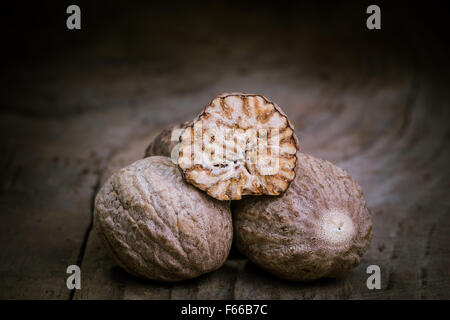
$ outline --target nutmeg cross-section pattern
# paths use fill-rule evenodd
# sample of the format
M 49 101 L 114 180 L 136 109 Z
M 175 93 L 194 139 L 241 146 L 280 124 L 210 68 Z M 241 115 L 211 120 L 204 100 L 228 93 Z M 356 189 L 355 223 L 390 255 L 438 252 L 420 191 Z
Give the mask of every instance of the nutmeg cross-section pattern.
M 281 108 L 263 96 L 259 95 L 243 93 L 230 93 L 217 96 L 211 102 L 184 131 L 181 136 L 178 163 L 187 182 L 206 192 L 211 196 L 220 200 L 239 200 L 245 195 L 278 195 L 286 191 L 295 176 L 295 168 L 297 161 L 296 153 L 300 147 L 296 136 L 293 125 Z

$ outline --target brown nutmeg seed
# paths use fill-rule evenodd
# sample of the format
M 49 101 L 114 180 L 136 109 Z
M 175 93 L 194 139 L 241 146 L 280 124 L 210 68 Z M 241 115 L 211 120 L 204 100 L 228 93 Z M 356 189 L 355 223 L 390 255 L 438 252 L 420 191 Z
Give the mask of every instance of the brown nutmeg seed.
M 182 133 L 186 127 L 190 125 L 189 121 L 175 125 L 172 125 L 163 129 L 153 140 L 148 146 L 145 152 L 145 156 L 143 157 L 157 156 L 174 157 L 174 159 L 178 158 L 178 148 L 176 148 L 179 143 L 179 138 Z
M 370 244 L 372 224 L 362 191 L 355 181 L 343 170 L 329 162 L 299 153 L 297 157 L 296 177 L 285 194 L 278 197 L 249 197 L 233 204 L 233 221 L 237 246 L 241 252 L 258 265 L 281 278 L 300 281 L 307 281 L 325 277 L 335 277 L 357 265 Z
M 218 268 L 225 262 L 231 246 L 232 238 L 232 228 L 231 215 L 228 203 L 215 200 L 192 186 L 184 182 L 178 168 L 173 164 L 169 158 L 156 156 L 142 159 L 119 171 L 110 178 L 101 189 L 95 199 L 94 225 L 105 245 L 119 265 L 130 273 L 143 278 L 164 281 L 178 281 L 195 277 Z
M 187 182 L 206 192 L 210 196 L 220 200 L 239 200 L 244 195 L 278 195 L 286 191 L 294 177 L 297 158 L 296 153 L 299 147 L 292 123 L 278 106 L 263 96 L 259 95 L 243 93 L 229 93 L 217 96 L 183 132 L 180 139 L 178 164 Z

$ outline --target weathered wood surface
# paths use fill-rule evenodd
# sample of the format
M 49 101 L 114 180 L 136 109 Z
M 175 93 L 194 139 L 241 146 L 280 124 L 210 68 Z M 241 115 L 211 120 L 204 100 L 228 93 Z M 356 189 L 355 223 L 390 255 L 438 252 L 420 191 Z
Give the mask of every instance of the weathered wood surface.
M 248 11 L 211 4 L 212 8 L 183 8 L 170 12 L 170 19 L 178 24 L 167 23 L 168 11 L 159 12 L 148 19 L 146 10 L 108 11 L 116 22 L 105 31 L 99 23 L 74 40 L 77 46 L 60 49 L 50 58 L 31 59 L 4 71 L 2 105 L 0 125 L 2 157 L 0 208 L 0 298 L 103 299 L 375 299 L 396 298 L 417 299 L 450 298 L 450 127 L 450 99 L 447 48 L 430 34 L 398 32 L 374 35 L 363 29 L 362 8 L 350 6 L 345 12 L 359 10 L 348 19 L 336 19 L 332 14 L 321 11 L 260 8 Z M 372 245 L 360 265 L 340 279 L 298 283 L 279 280 L 242 258 L 230 259 L 221 269 L 193 280 L 172 284 L 138 280 L 117 267 L 108 256 L 91 227 L 92 200 L 101 182 L 113 171 L 142 157 L 149 140 L 165 125 L 191 119 L 216 93 L 239 90 L 264 94 L 279 104 L 294 122 L 304 152 L 329 160 L 346 169 L 363 188 L 374 222 Z M 79 263 L 82 270 L 82 289 L 72 293 L 65 286 L 66 266 Z M 366 286 L 366 266 L 378 264 L 382 271 L 382 290 L 369 291 Z M 62 40 L 68 35 L 61 33 L 54 41 Z

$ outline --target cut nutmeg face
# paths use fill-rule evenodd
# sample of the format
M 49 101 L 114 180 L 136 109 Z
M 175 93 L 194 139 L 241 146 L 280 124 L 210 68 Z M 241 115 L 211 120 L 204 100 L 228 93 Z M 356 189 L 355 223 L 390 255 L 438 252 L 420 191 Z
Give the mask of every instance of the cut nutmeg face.
M 194 187 L 184 182 L 178 168 L 169 158 L 156 156 L 140 160 L 120 170 L 111 177 L 100 190 L 95 199 L 94 226 L 107 249 L 118 264 L 130 273 L 143 278 L 162 281 L 178 281 L 193 278 L 219 268 L 226 261 L 232 242 L 232 230 L 231 213 L 227 203 L 213 199 Z
M 361 188 L 346 172 L 329 162 L 299 153 L 295 179 L 287 191 L 279 197 L 246 198 L 233 204 L 233 221 L 237 246 L 240 251 L 259 266 L 284 279 L 303 281 L 309 281 L 324 277 L 335 277 L 357 265 L 370 244 L 372 223 Z
M 295 134 L 293 126 L 289 119 L 277 105 L 261 95 L 238 93 L 217 95 L 189 127 L 185 129 L 180 138 L 180 143 L 178 164 L 182 171 L 186 181 L 204 191 L 209 195 L 220 200 L 239 200 L 244 195 L 278 195 L 286 191 L 294 178 L 297 159 L 296 153 L 299 148 L 298 140 Z

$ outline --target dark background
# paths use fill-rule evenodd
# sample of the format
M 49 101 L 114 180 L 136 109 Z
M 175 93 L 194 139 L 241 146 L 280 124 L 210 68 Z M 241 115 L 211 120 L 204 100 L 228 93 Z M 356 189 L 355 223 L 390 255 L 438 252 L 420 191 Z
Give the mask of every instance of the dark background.
M 21 299 L 93 299 L 97 298 L 136 299 L 226 299 L 395 298 L 418 299 L 450 298 L 450 177 L 449 160 L 450 120 L 448 7 L 443 2 L 309 2 L 297 1 L 257 2 L 227 1 L 150 3 L 142 1 L 17 1 L 1 5 L 2 60 L 0 130 L 0 298 Z M 362 185 L 374 222 L 372 245 L 361 264 L 342 278 L 308 283 L 292 283 L 276 279 L 238 255 L 231 257 L 221 269 L 196 279 L 176 284 L 164 284 L 137 280 L 114 265 L 101 246 L 91 224 L 93 198 L 102 181 L 113 171 L 143 156 L 146 145 L 166 125 L 192 119 L 216 94 L 230 91 L 245 91 L 263 94 L 279 104 L 294 122 L 303 152 L 332 161 L 347 170 Z M 73 263 L 82 268 L 82 289 L 76 292 L 67 290 L 65 269 Z M 366 287 L 366 267 L 372 264 L 380 265 L 382 272 L 382 290 L 369 291 Z M 66 9 L 71 3 L 81 6 L 82 30 L 72 32 L 66 28 Z M 382 30 L 366 29 L 366 8 L 370 3 L 381 6 Z

